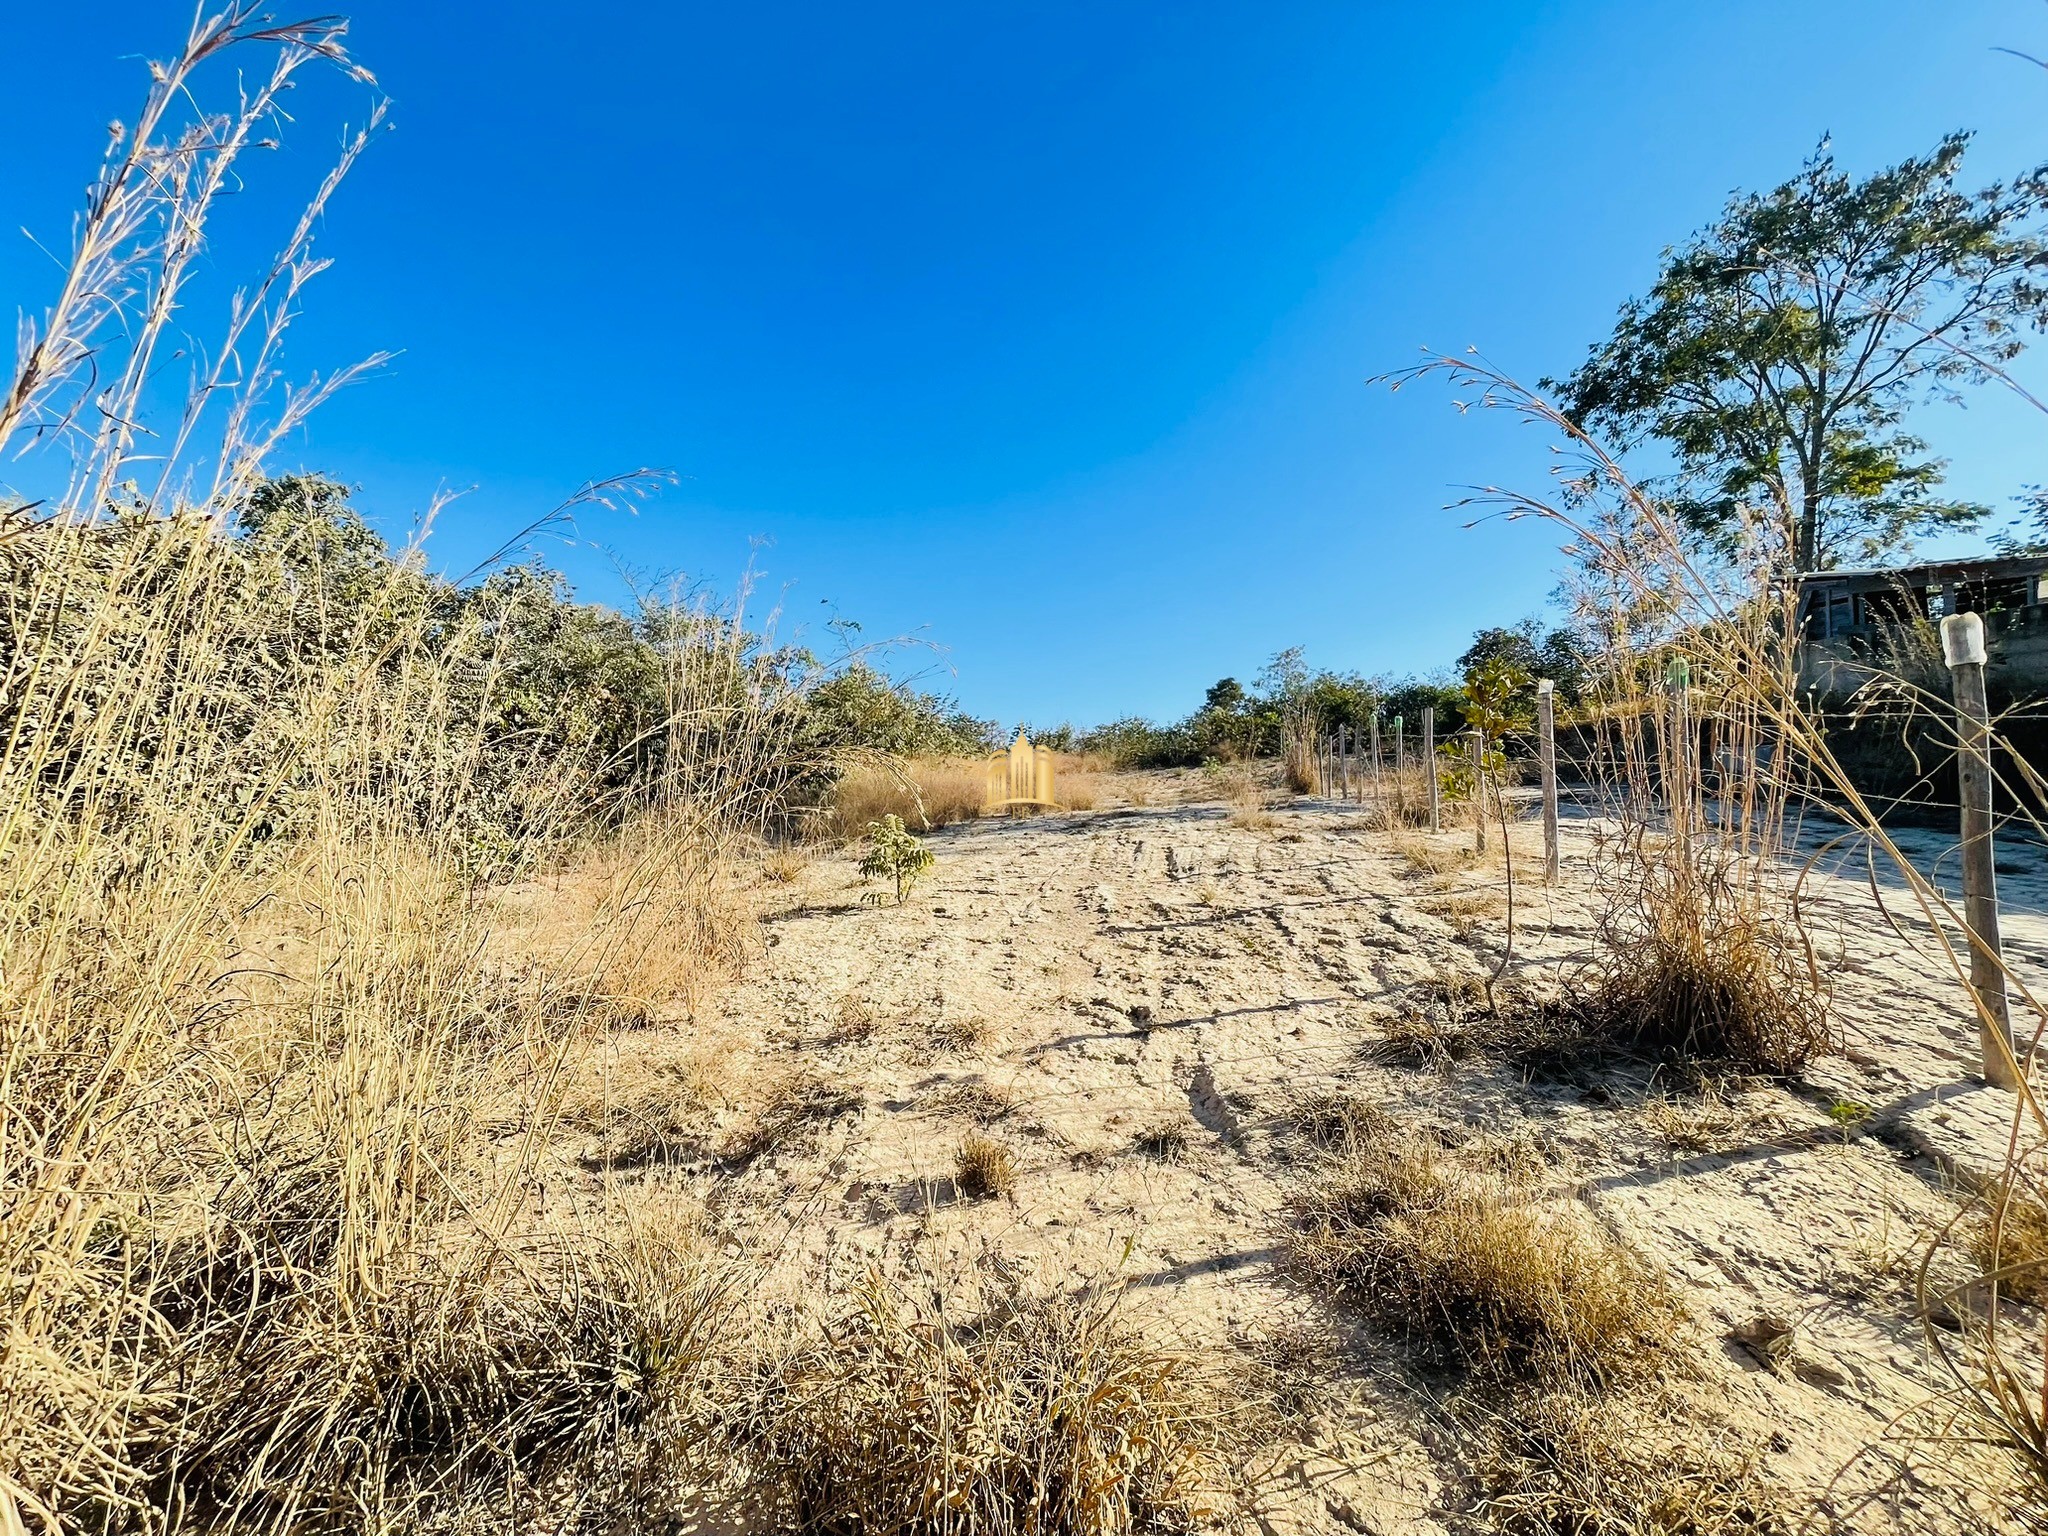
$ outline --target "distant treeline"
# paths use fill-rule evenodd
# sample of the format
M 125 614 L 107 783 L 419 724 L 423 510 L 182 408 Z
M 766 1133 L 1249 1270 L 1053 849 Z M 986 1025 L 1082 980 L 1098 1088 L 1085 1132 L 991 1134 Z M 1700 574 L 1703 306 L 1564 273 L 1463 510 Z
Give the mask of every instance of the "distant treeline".
M 1434 708 L 1440 738 L 1467 727 L 1472 706 L 1471 681 L 1483 672 L 1509 679 L 1515 704 L 1528 705 L 1537 678 L 1551 678 L 1566 705 L 1577 705 L 1588 681 L 1588 653 L 1578 637 L 1562 627 L 1545 632 L 1533 618 L 1513 627 L 1482 628 L 1451 670 L 1424 677 L 1376 677 L 1309 668 L 1299 647 L 1273 656 L 1249 688 L 1232 676 L 1210 685 L 1200 705 L 1180 720 L 1166 723 L 1131 716 L 1081 731 L 1068 724 L 1025 728 L 1033 740 L 1061 750 L 1101 755 L 1120 768 L 1195 766 L 1205 761 L 1277 756 L 1284 752 L 1289 722 L 1308 714 L 1322 731 L 1368 732 L 1375 717 L 1385 731 L 1397 717 L 1416 730 L 1425 708 Z

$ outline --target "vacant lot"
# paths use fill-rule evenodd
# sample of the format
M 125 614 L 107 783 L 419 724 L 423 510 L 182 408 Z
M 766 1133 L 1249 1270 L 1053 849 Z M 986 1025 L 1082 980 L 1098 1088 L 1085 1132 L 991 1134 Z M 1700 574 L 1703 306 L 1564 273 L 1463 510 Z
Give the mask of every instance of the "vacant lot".
M 993 1268 L 1043 1287 L 1107 1282 L 1147 1335 L 1258 1386 L 1266 1412 L 1235 1497 L 1271 1529 L 1426 1531 L 1472 1519 L 1570 1529 L 1610 1499 L 1656 1529 L 1771 1529 L 1822 1514 L 1868 1529 L 2001 1529 L 1998 1463 L 1945 1435 L 1936 1344 L 1959 1342 L 1966 1318 L 1921 1316 L 1916 1267 L 1939 1279 L 1965 1262 L 1969 1211 L 1954 1178 L 2002 1151 L 2002 1106 L 1968 1081 L 1975 1031 L 1934 962 L 1896 935 L 1860 868 L 1810 875 L 1807 908 L 1845 1047 L 1793 1083 L 1666 1081 L 1631 1063 L 1551 1060 L 1527 1047 L 1594 934 L 1584 823 L 1567 823 L 1564 881 L 1544 889 L 1532 825 L 1517 827 L 1513 954 L 1502 855 L 1474 856 L 1469 831 L 1383 832 L 1359 806 L 1277 800 L 1269 817 L 1233 813 L 1199 774 L 1120 777 L 1092 814 L 957 824 L 931 836 L 938 868 L 904 906 L 872 904 L 840 855 L 777 872 L 762 953 L 704 1014 L 609 1036 L 576 1063 L 583 1102 L 606 1107 L 569 1124 L 548 1187 L 593 1215 L 681 1202 L 758 1278 L 746 1305 L 760 1320 L 830 1311 L 870 1271 L 962 1297 Z M 1405 1269 L 1410 1316 L 1374 1303 L 1391 1247 L 1361 1270 L 1318 1268 L 1305 1242 L 1317 1205 L 1361 1148 L 1401 1147 L 1531 1228 L 1607 1256 L 1659 1303 L 1655 1354 L 1563 1403 L 1555 1379 L 1495 1371 L 1440 1345 L 1466 1314 L 1431 1316 L 1446 1268 Z M 2008 929 L 2022 964 L 2048 955 L 2048 927 L 2021 913 Z M 2008 868 L 2023 906 L 2034 855 L 2019 849 Z

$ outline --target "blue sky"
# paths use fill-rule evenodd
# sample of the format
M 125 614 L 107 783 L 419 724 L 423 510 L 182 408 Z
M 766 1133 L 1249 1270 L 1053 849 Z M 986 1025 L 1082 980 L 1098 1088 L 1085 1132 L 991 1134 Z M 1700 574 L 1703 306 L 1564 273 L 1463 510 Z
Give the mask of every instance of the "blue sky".
M 432 549 L 442 567 L 462 570 L 590 476 L 658 464 L 685 478 L 640 513 L 584 516 L 579 545 L 548 547 L 587 597 L 618 601 L 628 581 L 684 573 L 728 586 L 751 559 L 786 631 L 822 632 L 833 613 L 944 648 L 900 659 L 979 714 L 1010 721 L 1184 713 L 1208 683 L 1295 644 L 1334 669 L 1425 672 L 1454 658 L 1473 629 L 1539 611 L 1555 582 L 1554 542 L 1535 524 L 1467 530 L 1442 507 L 1471 482 L 1542 480 L 1544 441 L 1507 420 L 1458 415 L 1444 390 L 1375 391 L 1369 375 L 1471 344 L 1527 379 L 1569 369 L 1653 273 L 1659 249 L 1712 218 L 1730 190 L 1783 180 L 1827 131 L 1845 165 L 1863 171 L 1974 128 L 1973 178 L 1991 179 L 2048 156 L 2048 75 L 1996 49 L 2048 52 L 2048 8 L 2034 0 L 1759 0 L 1426 4 L 623 5 L 602 9 L 370 0 L 352 7 L 352 47 L 389 93 L 393 124 L 334 203 L 321 244 L 337 266 L 318 281 L 290 354 L 302 370 L 390 347 L 399 359 L 331 404 L 281 461 L 359 483 L 363 508 L 400 534 L 441 487 L 472 488 L 442 519 Z M 110 118 L 133 114 L 145 56 L 169 52 L 190 14 L 179 0 L 43 6 L 0 0 L 1 51 L 67 83 L 10 124 L 0 183 L 0 308 L 39 309 L 55 275 L 18 226 L 59 247 Z M 249 270 L 364 99 L 328 80 L 301 91 L 286 152 L 253 170 L 213 249 L 220 282 Z M 1923 419 L 1960 491 L 1997 503 L 2048 474 L 2048 431 L 2018 404 L 1988 395 Z

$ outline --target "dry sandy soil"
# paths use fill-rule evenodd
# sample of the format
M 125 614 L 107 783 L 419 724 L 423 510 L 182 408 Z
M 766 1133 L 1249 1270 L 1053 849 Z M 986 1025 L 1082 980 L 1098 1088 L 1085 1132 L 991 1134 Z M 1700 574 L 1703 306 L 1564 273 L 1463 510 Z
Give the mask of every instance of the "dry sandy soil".
M 1974 1027 L 1933 954 L 1892 929 L 1861 867 L 1831 852 L 1806 889 L 1845 1049 L 1790 1085 L 1751 1084 L 1702 1100 L 1629 1069 L 1535 1081 L 1485 1054 L 1421 1068 L 1375 1062 L 1366 1050 L 1394 1020 L 1439 1008 L 1444 981 L 1492 972 L 1508 935 L 1500 858 L 1474 859 L 1468 831 L 1388 833 L 1362 807 L 1299 799 L 1235 820 L 1213 780 L 1191 772 L 1115 779 L 1101 809 L 1086 814 L 960 824 L 929 836 L 937 868 L 903 906 L 867 902 L 848 855 L 820 856 L 776 894 L 757 961 L 699 1020 L 630 1031 L 609 1044 L 602 1069 L 617 1103 L 657 1106 L 594 1130 L 563 1165 L 608 1199 L 663 1191 L 700 1202 L 722 1241 L 767 1261 L 757 1305 L 829 1295 L 870 1266 L 947 1282 L 997 1252 L 1049 1282 L 1116 1281 L 1141 1325 L 1191 1351 L 1222 1357 L 1274 1336 L 1317 1338 L 1315 1404 L 1246 1473 L 1251 1517 L 1271 1531 L 1429 1532 L 1469 1522 L 1473 1443 L 1444 1408 L 1447 1386 L 1334 1302 L 1291 1283 L 1285 1266 L 1286 1200 L 1316 1166 L 1297 1114 L 1303 1092 L 1341 1086 L 1451 1146 L 1525 1168 L 1535 1197 L 1577 1203 L 1671 1277 L 1687 1316 L 1665 1380 L 1667 1413 L 1645 1454 L 1678 1469 L 1682 1447 L 1726 1439 L 1797 1507 L 1867 1530 L 2013 1529 L 1982 1453 L 1926 1436 L 1939 1422 L 1911 1411 L 1947 1390 L 1916 1301 L 1913 1266 L 1968 1205 L 1955 1176 L 1996 1158 L 2011 1104 L 1972 1084 Z M 1567 822 L 1561 885 L 1537 885 L 1536 828 L 1521 826 L 1512 974 L 1547 986 L 1593 953 L 1587 823 Z M 1016 1179 L 1004 1195 L 971 1200 L 954 1185 L 956 1152 L 978 1120 L 1015 1157 Z M 708 1151 L 773 1095 L 794 1093 L 799 1119 L 745 1160 Z M 714 1126 L 669 1124 L 648 1085 L 687 1078 L 712 1095 Z M 2008 931 L 2022 966 L 2048 965 L 2048 920 L 2020 911 Z M 2017 907 L 2040 905 L 2039 851 L 2001 854 Z M 1769 1350 L 1743 1343 L 1762 1318 L 1795 1330 Z M 1939 870 L 1944 840 L 1925 836 L 1914 847 Z

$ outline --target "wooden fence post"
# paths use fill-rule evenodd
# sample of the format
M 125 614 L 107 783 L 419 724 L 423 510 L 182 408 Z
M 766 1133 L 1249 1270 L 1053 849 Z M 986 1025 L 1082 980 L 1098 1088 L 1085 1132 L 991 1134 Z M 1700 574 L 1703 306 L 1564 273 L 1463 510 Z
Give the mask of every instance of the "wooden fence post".
M 1485 769 L 1485 739 L 1481 728 L 1475 727 L 1470 730 L 1470 745 L 1471 765 L 1474 779 L 1473 800 L 1475 815 L 1475 828 L 1474 847 L 1476 852 L 1483 852 L 1486 846 Z
M 1440 792 L 1435 749 L 1435 711 L 1433 706 L 1425 706 L 1422 713 L 1423 753 L 1426 774 L 1428 779 L 1430 822 L 1431 832 L 1441 832 Z
M 1560 863 L 1555 735 L 1554 682 L 1548 678 L 1537 681 L 1537 705 L 1539 740 L 1539 761 L 1545 853 L 1545 879 L 1548 884 L 1557 884 L 1560 872 Z
M 1380 766 L 1381 747 L 1378 716 L 1375 711 L 1370 721 L 1371 778 L 1375 809 L 1383 808 L 1383 789 Z
M 1394 790 L 1395 816 L 1405 824 L 1406 809 L 1405 786 L 1405 725 L 1403 716 L 1398 715 L 1393 718 L 1395 771 L 1394 776 Z
M 1982 617 L 1967 613 L 1946 616 L 1940 624 L 1944 658 L 1950 670 L 1958 716 L 1961 856 L 1966 924 L 1971 936 L 1971 980 L 1978 1002 L 1983 1077 L 1992 1087 L 2019 1088 L 2012 1045 L 1996 893 L 1992 821 L 1993 787 L 1989 749 L 1989 720 L 1984 677 L 1986 654 Z

